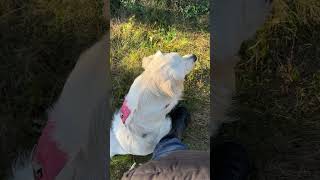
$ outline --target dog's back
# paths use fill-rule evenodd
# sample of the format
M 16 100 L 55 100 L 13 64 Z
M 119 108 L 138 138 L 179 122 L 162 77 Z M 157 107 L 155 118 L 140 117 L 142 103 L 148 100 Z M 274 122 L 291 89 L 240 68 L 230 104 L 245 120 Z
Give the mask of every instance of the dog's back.
M 108 143 L 106 132 L 106 118 L 109 110 L 107 100 L 108 90 L 107 84 L 110 80 L 107 72 L 107 66 L 108 62 L 106 49 L 107 47 L 107 38 L 103 37 L 100 41 L 95 44 L 81 55 L 74 69 L 71 73 L 67 80 L 63 90 L 57 102 L 50 111 L 48 116 L 50 121 L 54 123 L 54 132 L 50 133 L 50 138 L 52 135 L 52 140 L 58 143 L 59 148 L 68 155 L 68 160 L 56 179 L 71 179 L 71 175 L 81 179 L 88 179 L 88 177 L 104 176 L 106 171 L 105 163 L 105 159 L 100 157 L 107 157 L 108 148 L 104 146 Z M 23 155 L 19 156 L 12 165 L 13 175 L 9 180 L 33 180 L 33 169 L 32 165 L 31 154 L 28 155 Z

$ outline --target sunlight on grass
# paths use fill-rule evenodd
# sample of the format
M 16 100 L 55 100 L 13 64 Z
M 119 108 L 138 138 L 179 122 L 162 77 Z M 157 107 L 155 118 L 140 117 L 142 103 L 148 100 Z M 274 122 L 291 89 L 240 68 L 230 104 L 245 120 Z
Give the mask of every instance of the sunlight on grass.
M 138 1 L 124 0 L 117 1 L 112 1 L 111 8 L 112 12 L 111 33 L 111 59 L 113 86 L 113 109 L 119 108 L 125 95 L 128 91 L 133 81 L 143 70 L 141 66 L 142 58 L 153 54 L 158 50 L 165 52 L 177 52 L 183 55 L 192 53 L 198 56 L 198 60 L 193 71 L 189 74 L 185 83 L 185 91 L 183 103 L 187 106 L 192 113 L 193 119 L 185 135 L 185 143 L 189 145 L 193 149 L 209 150 L 209 139 L 207 130 L 209 118 L 209 112 L 206 110 L 209 105 L 210 84 L 209 81 L 210 67 L 209 52 L 208 7 L 209 1 L 196 1 L 192 0 L 182 1 L 156 1 L 142 0 Z M 140 157 L 128 155 L 129 156 L 117 156 L 112 159 L 110 172 L 112 179 L 120 179 L 123 173 L 128 170 L 134 162 L 146 162 L 151 157 Z
M 192 53 L 197 55 L 198 60 L 193 71 L 189 74 L 185 83 L 185 89 L 184 102 L 191 112 L 197 112 L 204 105 L 209 104 L 210 85 L 209 78 L 210 67 L 209 52 L 209 32 L 200 32 L 184 31 L 178 28 L 171 26 L 165 28 L 161 26 L 145 24 L 139 21 L 133 16 L 126 20 L 113 20 L 111 28 L 111 59 L 113 86 L 113 92 L 114 98 L 113 105 L 114 109 L 120 106 L 122 99 L 128 91 L 133 81 L 143 70 L 141 67 L 142 58 L 153 54 L 158 50 L 165 52 L 177 52 L 183 55 Z M 209 146 L 207 130 L 204 129 L 208 126 L 208 116 L 197 119 L 200 123 L 194 120 L 193 128 L 189 128 L 186 137 L 192 137 L 195 133 L 197 136 L 192 139 L 187 138 L 186 143 L 193 149 L 198 149 L 207 150 Z M 119 179 L 125 171 L 127 171 L 135 161 L 134 156 L 129 155 L 125 156 L 115 156 L 111 162 L 111 175 L 112 179 Z M 144 163 L 147 159 L 142 160 Z
M 181 54 L 197 54 L 198 60 L 193 71 L 188 75 L 186 83 L 186 95 L 188 100 L 197 100 L 194 98 L 203 98 L 204 96 L 208 96 L 209 90 L 209 73 L 210 69 L 209 52 L 209 33 L 203 33 L 186 32 L 180 31 L 175 28 L 169 28 L 165 30 L 156 26 L 145 25 L 136 21 L 134 17 L 125 22 L 113 21 L 112 23 L 111 38 L 112 49 L 111 50 L 111 61 L 113 72 L 114 92 L 116 92 L 115 97 L 115 105 L 119 106 L 121 102 L 121 99 L 125 94 L 136 76 L 142 72 L 141 63 L 142 58 L 153 54 L 158 50 L 165 52 L 177 52 Z M 190 96 L 197 92 L 197 97 L 192 97 Z

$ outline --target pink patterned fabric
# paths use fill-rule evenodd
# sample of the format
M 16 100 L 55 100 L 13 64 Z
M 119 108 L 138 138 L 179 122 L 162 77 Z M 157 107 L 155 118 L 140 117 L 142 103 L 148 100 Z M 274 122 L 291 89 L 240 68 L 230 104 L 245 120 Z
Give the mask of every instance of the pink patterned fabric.
M 120 116 L 123 124 L 125 124 L 125 123 L 131 112 L 132 111 L 128 108 L 127 103 L 127 102 L 125 99 L 120 110 Z
M 52 135 L 55 125 L 53 121 L 48 121 L 46 127 L 43 129 L 42 134 L 39 139 L 38 142 L 33 159 L 34 163 L 38 164 L 39 167 L 36 169 L 34 169 L 34 175 L 36 180 L 54 180 L 55 178 L 63 168 L 65 165 L 68 159 L 68 157 L 67 153 L 60 150 L 54 139 L 53 141 Z

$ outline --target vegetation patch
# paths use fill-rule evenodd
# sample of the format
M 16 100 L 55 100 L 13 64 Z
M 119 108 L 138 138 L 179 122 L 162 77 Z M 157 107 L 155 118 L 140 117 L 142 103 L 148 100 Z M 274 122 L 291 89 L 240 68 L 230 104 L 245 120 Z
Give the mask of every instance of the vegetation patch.
M 243 44 L 240 52 L 241 60 L 237 67 L 237 106 L 235 114 L 240 117 L 241 121 L 225 126 L 224 136 L 231 136 L 241 140 L 248 147 L 255 170 L 251 175 L 251 179 L 314 179 L 319 176 L 320 159 L 319 148 L 320 135 L 319 131 L 320 125 L 320 78 L 320 2 L 316 0 L 305 1 L 301 0 L 294 1 L 282 0 L 274 1 L 272 14 L 261 30 L 257 32 L 255 37 Z
M 198 6 L 196 1 L 178 1 L 174 3 L 169 1 L 137 1 L 123 0 L 118 2 L 114 1 L 111 5 L 113 8 L 113 16 L 111 24 L 111 59 L 113 87 L 113 106 L 114 110 L 120 107 L 124 97 L 134 80 L 143 70 L 141 66 L 142 58 L 153 54 L 158 50 L 165 52 L 177 52 L 183 55 L 192 53 L 197 55 L 198 60 L 192 72 L 186 77 L 184 98 L 183 102 L 191 112 L 192 118 L 190 126 L 187 130 L 184 141 L 191 149 L 208 150 L 209 148 L 208 126 L 209 118 L 210 92 L 210 79 L 209 40 L 208 23 L 208 1 L 201 2 L 202 6 Z M 111 179 L 120 179 L 124 172 L 128 170 L 134 162 L 138 164 L 145 162 L 150 159 L 150 156 L 142 157 L 128 155 L 126 156 L 116 156 L 111 160 Z

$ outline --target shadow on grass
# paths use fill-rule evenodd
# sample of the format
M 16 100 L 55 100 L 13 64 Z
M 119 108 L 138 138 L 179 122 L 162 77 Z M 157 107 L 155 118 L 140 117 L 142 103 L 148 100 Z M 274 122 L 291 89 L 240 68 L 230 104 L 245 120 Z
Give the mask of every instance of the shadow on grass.
M 48 2 L 37 0 L 27 3 L 16 1 L 5 0 L 0 3 L 0 7 L 1 11 L 0 16 L 0 58 L 1 62 L 0 67 L 0 103 L 0 152 L 1 156 L 0 167 L 0 180 L 4 177 L 7 170 L 9 170 L 12 160 L 20 153 L 32 148 L 38 137 L 42 128 L 46 121 L 46 110 L 53 104 L 60 93 L 67 77 L 73 68 L 77 59 L 82 51 L 94 43 L 106 30 L 106 24 L 103 19 L 102 15 L 102 11 L 98 9 L 102 3 L 98 1 L 84 1 L 74 4 L 70 2 L 64 3 Z
M 234 116 L 240 117 L 240 121 L 230 124 L 225 124 L 220 135 L 225 138 L 234 138 L 246 145 L 252 160 L 253 170 L 250 176 L 249 180 L 280 179 L 298 180 L 303 179 L 319 179 L 320 175 L 319 167 L 320 163 L 319 143 L 320 139 L 320 100 L 320 55 L 320 37 L 319 33 L 320 21 L 320 3 L 316 0 L 311 0 L 307 3 L 300 1 L 275 1 L 273 14 L 263 28 L 257 32 L 256 37 L 244 43 L 240 52 L 241 60 L 236 68 L 237 82 L 237 93 Z
M 156 25 L 161 28 L 165 29 L 172 26 L 182 31 L 196 32 L 203 31 L 209 32 L 208 16 L 209 12 L 208 5 L 209 1 L 205 1 L 198 3 L 195 1 L 189 1 L 192 3 L 190 5 L 186 5 L 183 7 L 173 7 L 173 4 L 167 3 L 155 3 L 148 6 L 144 3 L 140 2 L 136 2 L 130 3 L 131 2 L 123 3 L 126 1 L 115 1 L 111 6 L 112 14 L 113 18 L 128 19 L 133 16 L 140 22 L 144 24 L 152 25 Z

